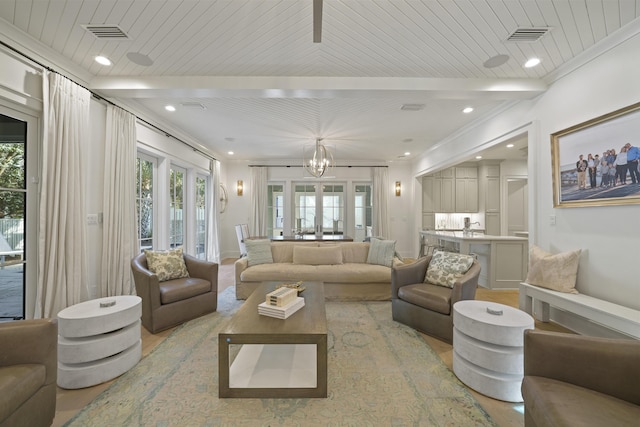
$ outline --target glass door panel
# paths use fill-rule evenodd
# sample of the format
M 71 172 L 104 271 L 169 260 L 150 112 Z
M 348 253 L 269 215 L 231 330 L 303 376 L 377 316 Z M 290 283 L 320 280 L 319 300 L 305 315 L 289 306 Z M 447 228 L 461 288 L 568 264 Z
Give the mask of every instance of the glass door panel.
M 295 233 L 314 234 L 312 233 L 333 234 L 343 234 L 345 227 L 345 184 L 306 184 L 298 183 L 294 185 L 294 214 L 295 222 L 293 227 Z
M 0 115 L 0 321 L 7 320 L 17 320 L 25 317 L 25 245 L 25 226 L 27 193 L 26 184 L 26 141 L 27 123 L 4 115 Z

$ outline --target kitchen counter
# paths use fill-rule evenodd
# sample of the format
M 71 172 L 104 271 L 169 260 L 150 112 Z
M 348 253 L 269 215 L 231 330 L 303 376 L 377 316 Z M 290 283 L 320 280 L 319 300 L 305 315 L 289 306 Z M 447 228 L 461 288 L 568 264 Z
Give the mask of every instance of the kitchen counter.
M 481 265 L 481 271 L 479 279 L 479 284 L 490 289 L 518 289 L 519 284 L 525 280 L 528 267 L 528 239 L 523 237 L 488 235 L 478 232 L 472 232 L 466 236 L 460 231 L 422 230 L 419 235 L 428 237 L 432 240 L 437 240 L 446 250 L 457 251 L 464 254 L 472 254 L 476 256 Z

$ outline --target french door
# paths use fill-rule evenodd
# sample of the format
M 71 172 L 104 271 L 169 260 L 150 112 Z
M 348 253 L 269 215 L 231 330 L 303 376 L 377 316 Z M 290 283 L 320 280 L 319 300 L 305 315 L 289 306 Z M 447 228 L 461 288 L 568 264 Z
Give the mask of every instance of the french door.
M 294 213 L 293 217 L 295 221 L 293 226 L 296 233 L 317 234 L 344 234 L 345 226 L 345 195 L 346 185 L 343 183 L 300 183 L 294 183 Z
M 37 149 L 36 144 L 37 118 L 0 106 L 0 321 L 23 319 L 27 317 L 26 308 L 28 302 L 31 306 L 35 295 L 37 266 L 35 236 L 37 216 L 37 177 L 35 173 L 37 166 Z

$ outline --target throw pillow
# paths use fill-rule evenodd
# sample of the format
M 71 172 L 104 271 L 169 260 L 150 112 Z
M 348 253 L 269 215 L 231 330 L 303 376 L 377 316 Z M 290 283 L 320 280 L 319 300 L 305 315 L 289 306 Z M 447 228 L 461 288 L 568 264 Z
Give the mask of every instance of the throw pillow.
M 473 256 L 463 254 L 440 251 L 436 251 L 433 256 L 428 266 L 424 282 L 446 287 L 452 288 L 457 280 L 465 274 L 471 267 L 474 260 Z
M 395 241 L 389 240 L 383 240 L 376 238 L 371 238 L 367 260 L 367 264 L 374 264 L 392 267 L 395 250 Z
M 572 251 L 555 254 L 548 253 L 535 245 L 531 247 L 529 254 L 529 265 L 526 283 L 554 290 L 561 292 L 578 294 L 578 292 L 575 288 L 581 250 Z
M 183 248 L 180 247 L 175 249 L 166 251 L 161 251 L 143 250 L 147 259 L 147 265 L 150 271 L 157 275 L 160 282 L 181 278 L 190 277 L 183 257 Z
M 301 246 L 295 246 L 293 250 L 293 264 L 316 265 L 330 265 L 343 264 L 342 251 L 341 247 L 336 245 L 330 245 L 317 247 L 300 245 Z
M 271 241 L 268 239 L 259 239 L 253 240 L 249 239 L 245 241 L 245 245 L 247 250 L 248 266 L 250 266 L 262 264 L 273 263 L 273 259 L 271 249 Z

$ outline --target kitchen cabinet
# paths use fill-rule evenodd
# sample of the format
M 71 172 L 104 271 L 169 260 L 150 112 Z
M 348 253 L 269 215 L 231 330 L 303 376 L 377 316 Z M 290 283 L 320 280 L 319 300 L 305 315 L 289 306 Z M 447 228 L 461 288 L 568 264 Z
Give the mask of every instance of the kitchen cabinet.
M 474 213 L 478 212 L 478 180 L 477 176 L 478 172 L 476 167 L 463 167 L 455 167 L 455 212 L 464 213 Z
M 500 214 L 501 207 L 500 176 L 499 178 L 500 171 L 499 166 L 487 166 L 485 201 L 485 221 L 487 234 L 496 235 L 501 235 Z
M 422 209 L 422 213 L 474 213 L 478 212 L 478 188 L 477 167 L 453 167 L 441 171 L 429 176 L 423 177 L 422 184 L 423 188 Z

